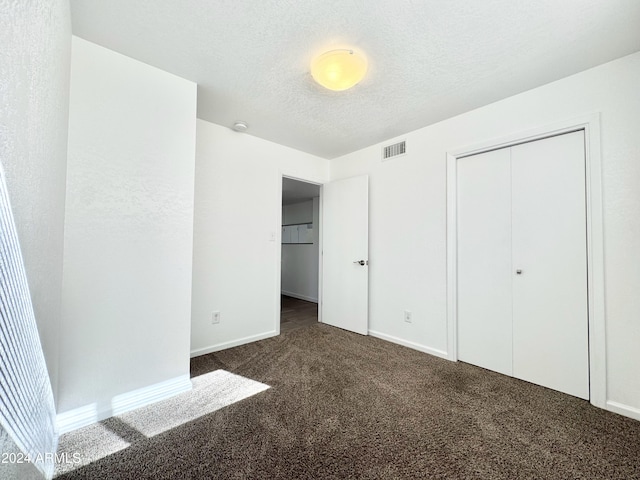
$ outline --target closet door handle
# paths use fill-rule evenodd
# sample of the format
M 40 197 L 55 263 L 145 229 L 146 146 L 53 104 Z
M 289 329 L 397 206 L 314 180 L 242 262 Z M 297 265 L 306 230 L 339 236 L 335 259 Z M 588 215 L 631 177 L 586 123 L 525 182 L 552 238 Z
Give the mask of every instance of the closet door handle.
M 517 269 L 516 272 L 517 275 L 521 275 L 523 271 L 521 269 Z

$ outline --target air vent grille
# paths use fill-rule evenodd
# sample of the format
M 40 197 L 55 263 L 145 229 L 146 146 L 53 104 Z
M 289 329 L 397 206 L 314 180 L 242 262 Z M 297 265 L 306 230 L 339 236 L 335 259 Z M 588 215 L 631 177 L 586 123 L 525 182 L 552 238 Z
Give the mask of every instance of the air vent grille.
M 383 161 L 388 159 L 406 154 L 406 141 L 402 141 L 397 143 L 383 147 L 382 158 Z

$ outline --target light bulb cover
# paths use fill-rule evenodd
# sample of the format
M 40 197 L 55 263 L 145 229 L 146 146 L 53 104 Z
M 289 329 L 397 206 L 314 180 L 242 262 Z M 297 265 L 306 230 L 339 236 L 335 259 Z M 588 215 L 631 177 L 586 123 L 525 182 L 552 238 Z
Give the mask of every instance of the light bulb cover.
M 311 63 L 311 74 L 315 81 L 324 87 L 331 90 L 338 91 L 346 90 L 352 87 L 361 81 L 367 71 L 368 63 L 366 58 L 363 54 L 351 49 L 336 49 L 324 53 L 314 58 Z

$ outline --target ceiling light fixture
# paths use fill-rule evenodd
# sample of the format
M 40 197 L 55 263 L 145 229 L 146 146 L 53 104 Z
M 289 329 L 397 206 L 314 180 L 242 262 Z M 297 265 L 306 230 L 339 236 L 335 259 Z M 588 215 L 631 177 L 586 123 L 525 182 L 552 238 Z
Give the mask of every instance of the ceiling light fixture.
M 367 71 L 367 60 L 364 55 L 351 49 L 338 49 L 326 52 L 314 58 L 311 64 L 311 74 L 315 81 L 324 87 L 331 90 L 338 91 L 346 90 L 352 87 L 361 81 Z

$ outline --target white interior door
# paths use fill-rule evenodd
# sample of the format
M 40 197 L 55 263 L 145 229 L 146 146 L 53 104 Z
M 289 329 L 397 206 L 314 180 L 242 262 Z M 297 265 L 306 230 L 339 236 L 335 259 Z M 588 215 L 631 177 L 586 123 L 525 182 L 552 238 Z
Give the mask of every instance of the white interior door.
M 323 242 L 322 263 L 322 322 L 364 335 L 368 334 L 368 176 L 364 175 L 323 184 L 322 200 L 323 204 L 322 213 Z
M 513 198 L 512 205 L 513 267 L 516 271 L 513 277 L 513 376 L 585 399 L 589 398 L 587 283 L 587 259 L 584 132 L 579 131 L 512 147 L 511 162 Z
M 510 153 L 508 148 L 459 159 L 457 163 L 458 251 L 458 358 L 463 361 L 512 376 L 512 366 L 511 243 L 511 198 Z

